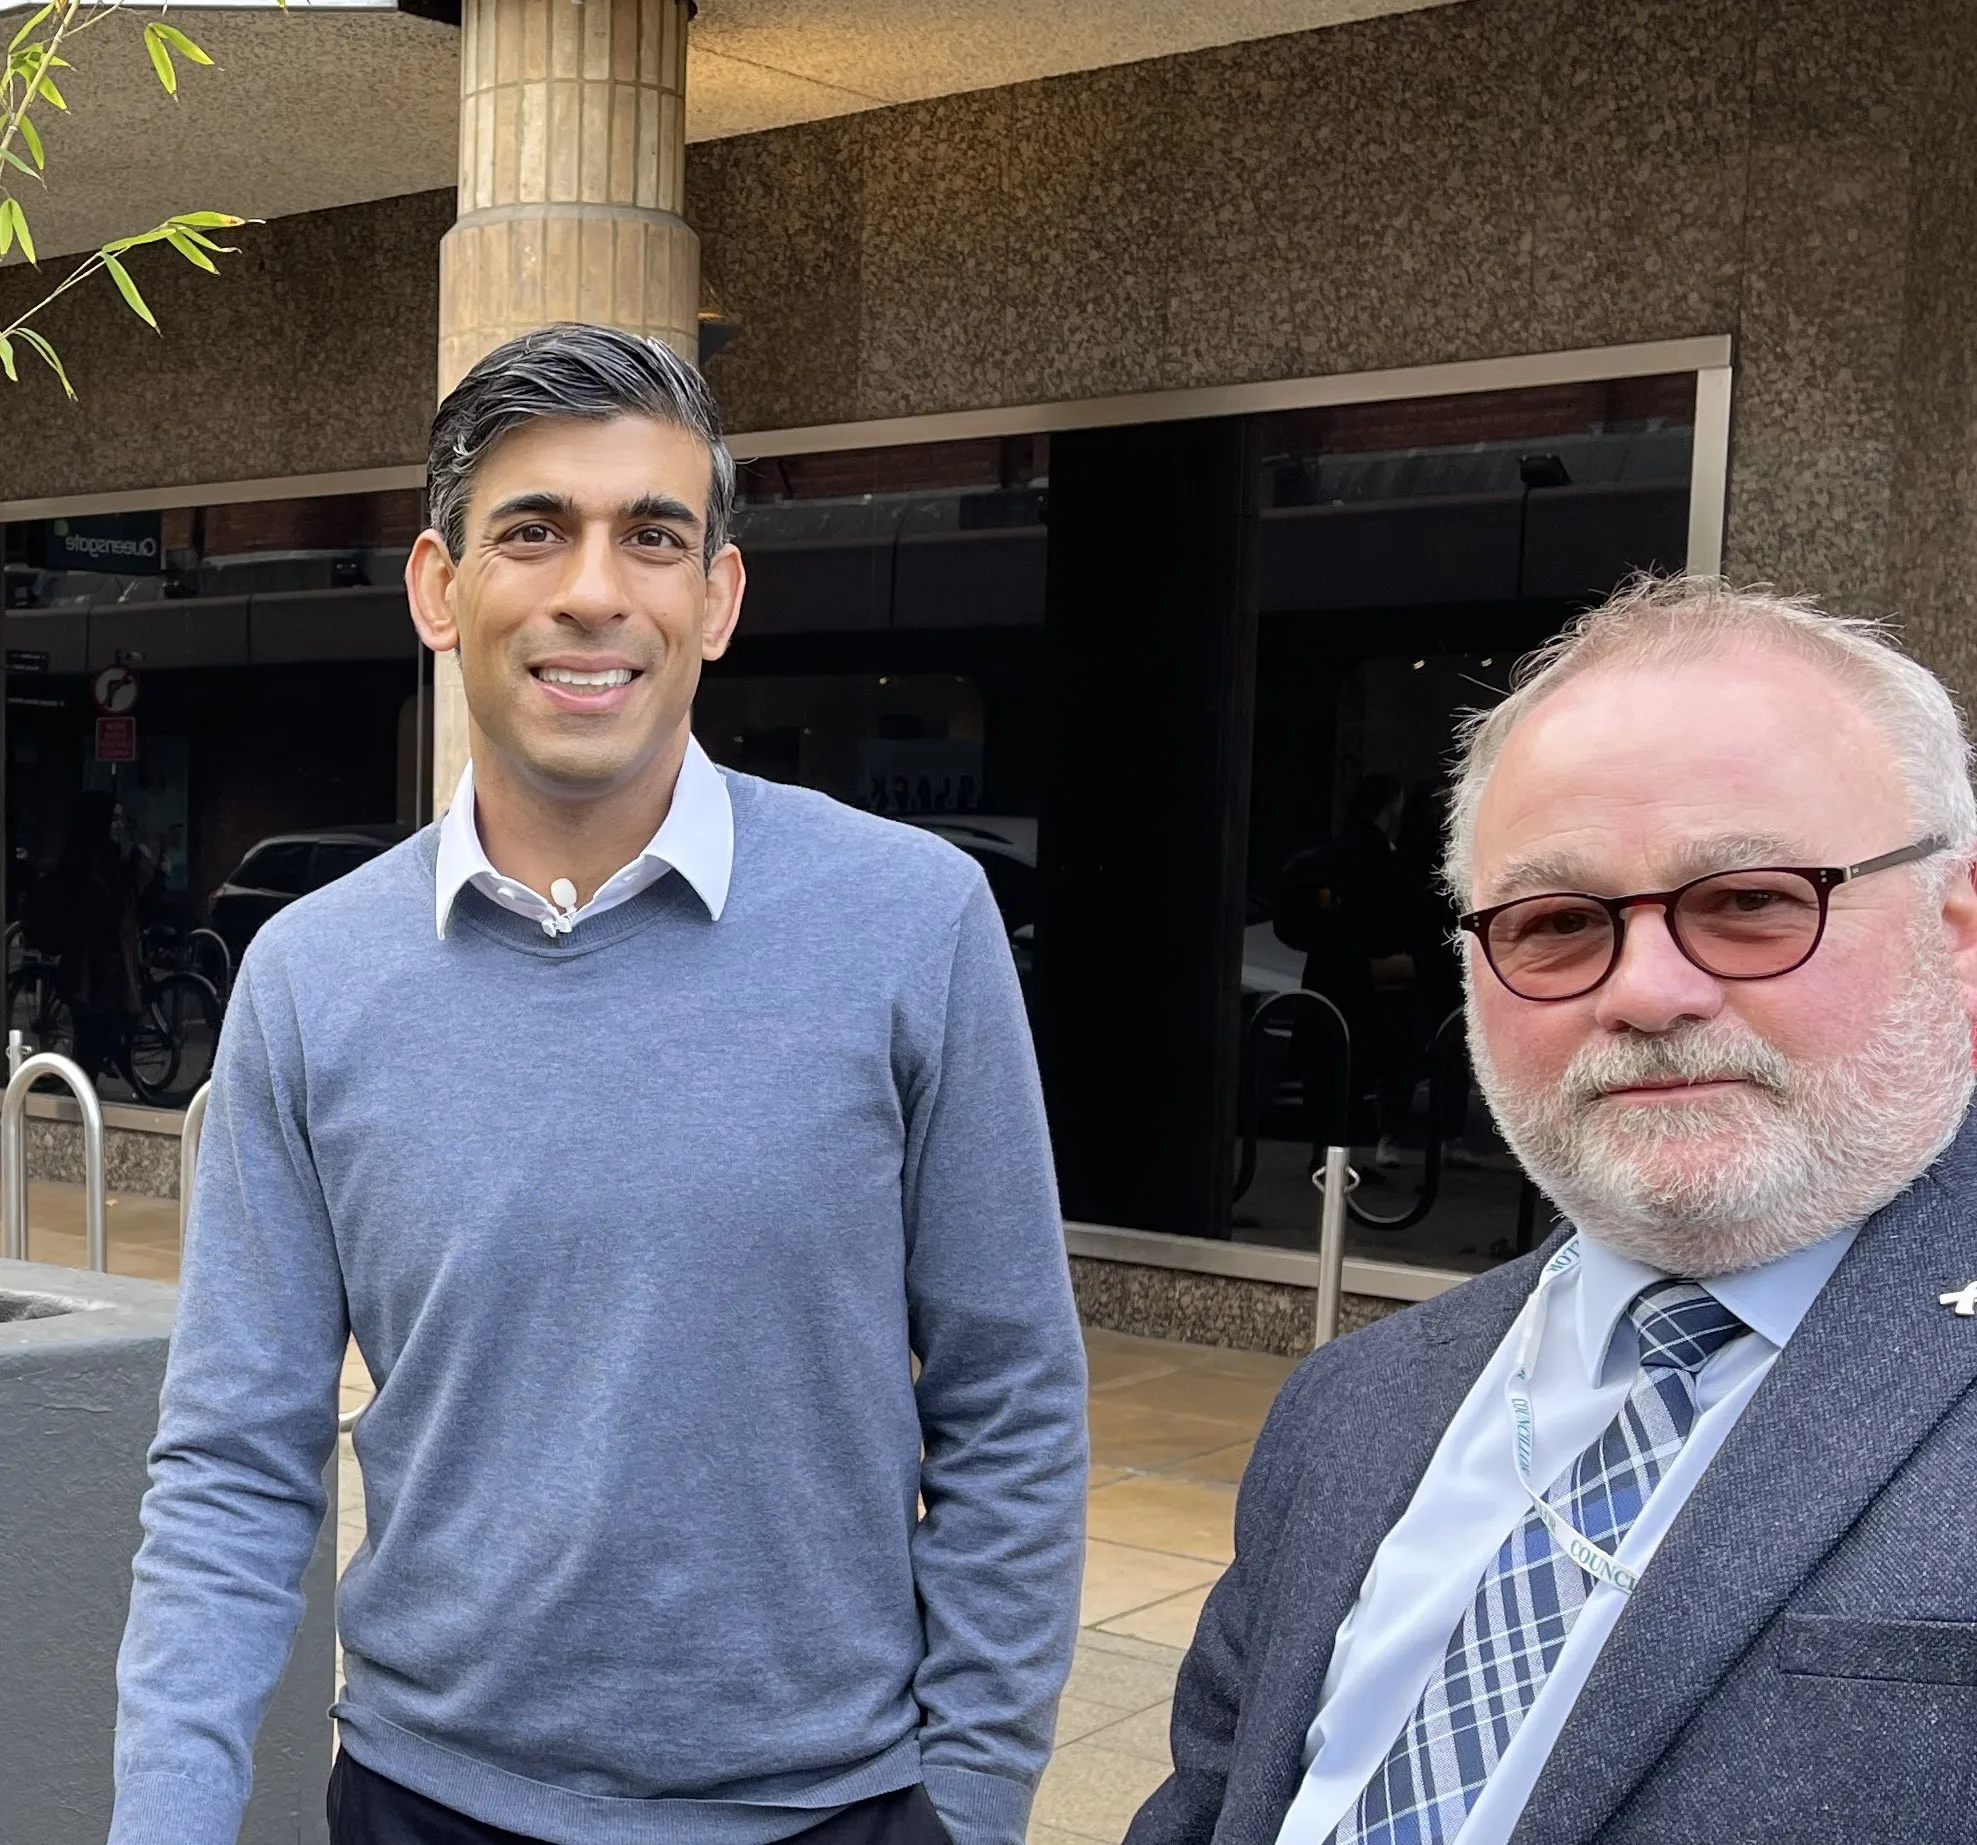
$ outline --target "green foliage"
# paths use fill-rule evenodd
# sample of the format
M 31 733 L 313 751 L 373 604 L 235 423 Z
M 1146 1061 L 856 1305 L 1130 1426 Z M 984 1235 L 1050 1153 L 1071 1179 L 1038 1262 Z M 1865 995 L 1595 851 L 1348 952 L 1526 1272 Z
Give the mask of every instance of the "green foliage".
M 84 0 L 47 0 L 14 31 L 0 72 L 0 258 L 17 246 L 30 265 L 40 266 L 26 209 L 11 185 L 14 173 L 46 188 L 47 149 L 30 113 L 41 104 L 64 113 L 70 107 L 53 73 L 71 69 L 60 48 L 119 10 L 124 0 L 84 8 Z M 154 244 L 165 244 L 195 268 L 217 274 L 213 256 L 234 253 L 234 247 L 213 241 L 205 232 L 239 226 L 248 220 L 222 212 L 202 210 L 176 214 L 148 231 L 111 240 L 82 261 L 60 283 L 0 331 L 0 376 L 18 383 L 16 344 L 24 344 L 52 371 L 71 401 L 76 396 L 56 348 L 28 323 L 62 294 L 105 272 L 130 310 L 156 332 L 159 323 L 122 259 L 128 251 Z M 161 19 L 148 22 L 141 33 L 146 54 L 163 91 L 176 98 L 179 84 L 178 62 L 211 67 L 214 60 L 183 31 Z

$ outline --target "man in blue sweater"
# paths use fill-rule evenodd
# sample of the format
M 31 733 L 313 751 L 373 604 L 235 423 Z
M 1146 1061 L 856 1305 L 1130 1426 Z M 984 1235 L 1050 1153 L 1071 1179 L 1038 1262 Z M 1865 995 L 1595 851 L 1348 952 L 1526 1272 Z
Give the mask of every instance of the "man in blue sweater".
M 996 906 L 972 861 L 927 835 L 711 765 L 689 732 L 698 675 L 734 632 L 745 574 L 727 534 L 735 475 L 702 381 L 658 343 L 591 326 L 530 333 L 485 358 L 442 405 L 432 431 L 429 529 L 407 567 L 419 632 L 462 664 L 473 759 L 443 822 L 273 920 L 244 960 L 214 1082 L 121 1671 L 114 1845 L 232 1845 L 249 1790 L 251 1743 L 299 1618 L 298 1584 L 320 1520 L 343 1352 L 353 1334 L 378 1387 L 356 1431 L 369 1530 L 338 1595 L 347 1684 L 329 1800 L 334 1845 L 1019 1845 L 1074 1642 L 1085 1480 L 1084 1373 L 1033 1057 Z

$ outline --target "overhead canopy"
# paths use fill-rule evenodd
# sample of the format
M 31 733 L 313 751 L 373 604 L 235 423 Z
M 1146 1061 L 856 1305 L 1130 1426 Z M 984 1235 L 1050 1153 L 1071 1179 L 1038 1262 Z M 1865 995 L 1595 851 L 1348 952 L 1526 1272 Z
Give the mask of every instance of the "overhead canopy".
M 296 0 L 283 12 L 269 0 L 207 0 L 171 8 L 172 19 L 215 57 L 218 69 L 185 68 L 176 99 L 160 90 L 138 38 L 151 9 L 113 14 L 73 43 L 73 72 L 62 80 L 73 118 L 41 111 L 52 177 L 45 203 L 21 186 L 42 255 L 69 254 L 191 208 L 268 218 L 448 186 L 456 181 L 457 30 L 442 17 L 457 0 L 416 0 L 425 17 L 371 0 Z M 1447 4 L 1455 0 L 892 0 L 703 0 L 689 40 L 688 139 L 703 141 L 906 102 Z M 10 36 L 25 7 L 0 8 L 0 31 Z

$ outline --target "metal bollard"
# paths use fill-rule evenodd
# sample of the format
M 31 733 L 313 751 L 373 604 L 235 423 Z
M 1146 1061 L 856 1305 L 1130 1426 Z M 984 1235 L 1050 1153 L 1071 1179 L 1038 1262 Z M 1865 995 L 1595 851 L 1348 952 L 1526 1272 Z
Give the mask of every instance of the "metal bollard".
M 13 1072 L 0 1103 L 0 1253 L 14 1260 L 26 1260 L 28 1182 L 25 1126 L 27 1098 L 35 1082 L 43 1076 L 57 1077 L 74 1093 L 82 1118 L 84 1145 L 86 1232 L 88 1265 L 98 1273 L 108 1270 L 104 1123 L 99 1099 L 89 1079 L 74 1061 L 54 1053 L 41 1053 L 25 1058 Z
M 198 1167 L 199 1147 L 207 1110 L 211 1085 L 209 1081 L 197 1090 L 187 1105 L 182 1128 L 179 1203 L 179 1225 L 182 1246 L 187 1228 Z
M 1313 1346 L 1325 1344 L 1338 1335 L 1341 1300 L 1348 1195 L 1358 1181 L 1348 1164 L 1349 1148 L 1328 1145 L 1322 1170 L 1312 1177 L 1321 1194 L 1319 1237 L 1319 1269 Z

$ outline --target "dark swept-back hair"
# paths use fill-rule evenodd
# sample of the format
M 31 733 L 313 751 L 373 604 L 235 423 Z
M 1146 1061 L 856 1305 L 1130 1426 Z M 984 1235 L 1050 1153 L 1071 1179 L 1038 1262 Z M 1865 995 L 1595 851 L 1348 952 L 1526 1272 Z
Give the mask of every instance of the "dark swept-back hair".
M 457 561 L 464 549 L 466 512 L 475 473 L 496 442 L 516 429 L 540 418 L 571 417 L 595 421 L 636 414 L 681 428 L 701 440 L 709 450 L 711 470 L 703 553 L 707 562 L 728 542 L 735 497 L 735 465 L 722 437 L 717 406 L 700 373 L 659 340 L 603 325 L 569 322 L 550 325 L 513 338 L 484 356 L 442 401 L 431 426 L 427 475 L 428 517 Z

